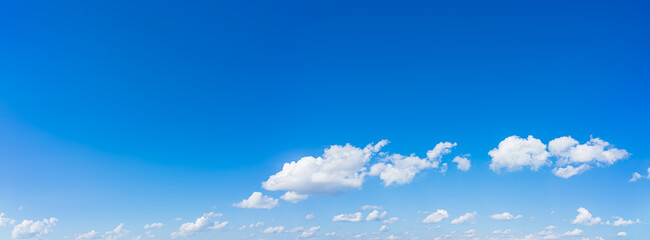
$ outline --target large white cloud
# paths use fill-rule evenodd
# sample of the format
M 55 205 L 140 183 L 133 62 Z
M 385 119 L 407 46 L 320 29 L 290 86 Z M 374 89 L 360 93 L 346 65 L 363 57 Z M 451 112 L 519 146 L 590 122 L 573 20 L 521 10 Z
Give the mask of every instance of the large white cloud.
M 17 239 L 38 239 L 46 235 L 52 231 L 51 229 L 57 224 L 58 220 L 57 218 L 51 218 L 47 219 L 43 219 L 42 221 L 24 220 L 19 224 L 14 226 L 12 233 L 12 238 Z
M 593 225 L 598 224 L 602 221 L 600 217 L 593 217 L 591 213 L 586 209 L 581 207 L 582 208 L 577 209 L 578 213 L 578 214 L 572 222 L 572 224 L 576 224 Z
M 545 165 L 549 164 L 549 154 L 546 150 L 546 145 L 539 140 L 530 135 L 526 140 L 517 136 L 512 136 L 505 139 L 499 143 L 497 148 L 495 148 L 487 153 L 493 158 L 489 168 L 497 172 L 504 168 L 508 171 L 518 171 L 525 167 L 528 167 L 534 171 Z
M 197 218 L 195 222 L 189 222 L 182 224 L 177 232 L 172 232 L 171 235 L 172 238 L 179 238 L 191 236 L 197 233 L 215 229 L 219 229 L 224 227 L 229 223 L 226 221 L 220 222 L 213 219 L 223 215 L 220 213 L 209 212 L 211 213 L 204 213 L 201 217 Z
M 469 212 L 459 217 L 452 220 L 451 223 L 452 224 L 461 224 L 474 219 L 476 217 L 477 213 L 476 211 L 472 212 Z
M 342 192 L 347 190 L 360 188 L 363 184 L 366 173 L 366 167 L 372 156 L 388 143 L 388 140 L 383 140 L 374 145 L 370 144 L 363 149 L 347 144 L 345 146 L 335 145 L 325 149 L 323 156 L 315 157 L 304 157 L 297 161 L 293 161 L 289 163 L 285 163 L 281 171 L 269 177 L 268 180 L 262 183 L 263 188 L 269 190 L 276 191 L 280 190 L 291 191 L 301 194 L 313 195 L 318 194 L 333 194 Z
M 427 216 L 423 221 L 423 223 L 436 223 L 441 221 L 449 217 L 448 213 L 446 210 L 442 209 L 438 209 L 437 211 Z
M 279 204 L 277 199 L 272 198 L 268 196 L 264 196 L 261 192 L 253 192 L 249 198 L 245 199 L 238 203 L 235 203 L 232 205 L 241 208 L 251 208 L 266 209 L 270 209 L 275 207 Z
M 383 180 L 385 186 L 389 186 L 394 183 L 397 184 L 406 184 L 412 181 L 416 174 L 427 168 L 436 168 L 439 166 L 442 156 L 449 153 L 453 147 L 457 145 L 456 143 L 442 142 L 436 145 L 434 149 L 427 151 L 427 158 L 421 158 L 413 154 L 409 156 L 405 156 L 398 154 L 392 154 L 383 159 L 384 162 L 378 163 L 372 166 L 368 175 L 375 176 L 379 176 L 381 180 Z
M 360 222 L 362 219 L 362 213 L 360 212 L 355 212 L 357 213 L 347 214 L 343 214 L 337 215 L 333 217 L 332 221 L 339 222 L 345 221 L 348 222 Z
M 490 168 L 497 173 L 503 169 L 507 171 L 518 171 L 526 167 L 535 171 L 546 165 L 550 165 L 554 158 L 556 167 L 552 171 L 557 177 L 568 178 L 586 171 L 595 166 L 609 166 L 622 159 L 626 158 L 630 155 L 626 150 L 622 149 L 613 148 L 609 143 L 598 138 L 591 138 L 588 142 L 581 144 L 576 140 L 569 136 L 560 137 L 550 141 L 548 145 L 548 152 L 546 145 L 540 140 L 530 136 L 526 139 L 521 138 L 517 136 L 511 136 L 499 143 L 498 147 L 492 150 L 488 153 L 492 158 Z

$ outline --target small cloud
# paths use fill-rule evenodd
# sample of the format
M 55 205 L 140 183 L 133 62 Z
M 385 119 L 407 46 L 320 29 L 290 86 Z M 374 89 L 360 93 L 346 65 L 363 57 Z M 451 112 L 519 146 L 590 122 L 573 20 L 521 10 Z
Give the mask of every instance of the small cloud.
M 362 219 L 362 213 L 360 212 L 355 212 L 357 213 L 347 214 L 343 214 L 337 215 L 333 217 L 332 221 L 337 222 L 360 222 Z
M 469 212 L 457 218 L 452 220 L 451 223 L 452 224 L 461 224 L 474 219 L 478 213 L 475 211 L 470 213 Z
M 267 209 L 271 209 L 275 207 L 279 204 L 277 199 L 274 199 L 270 197 L 262 195 L 262 193 L 260 192 L 253 192 L 249 198 L 245 199 L 238 203 L 234 203 L 233 206 L 241 208 L 248 208 Z
M 489 217 L 495 220 L 505 221 L 517 219 L 524 217 L 521 215 L 517 215 L 515 216 L 511 214 L 508 212 L 502 212 L 504 213 L 494 214 Z

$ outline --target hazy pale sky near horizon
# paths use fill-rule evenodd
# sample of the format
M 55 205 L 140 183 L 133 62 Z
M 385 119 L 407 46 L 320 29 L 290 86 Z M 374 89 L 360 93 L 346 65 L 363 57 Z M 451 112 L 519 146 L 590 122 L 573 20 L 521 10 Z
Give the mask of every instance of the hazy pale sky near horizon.
M 0 7 L 0 239 L 204 240 L 221 239 L 644 239 L 650 236 L 650 152 L 646 139 L 650 132 L 650 44 L 650 3 L 643 1 L 467 1 L 445 2 L 417 1 L 166 1 L 105 1 L 4 1 Z

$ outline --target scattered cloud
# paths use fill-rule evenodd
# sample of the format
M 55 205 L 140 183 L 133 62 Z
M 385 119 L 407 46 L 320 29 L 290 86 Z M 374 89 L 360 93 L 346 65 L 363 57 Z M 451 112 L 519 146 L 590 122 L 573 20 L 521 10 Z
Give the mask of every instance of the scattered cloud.
M 277 199 L 272 198 L 268 196 L 264 196 L 261 192 L 253 192 L 249 198 L 245 199 L 238 203 L 235 203 L 232 205 L 241 208 L 249 208 L 266 209 L 270 209 L 275 207 L 279 204 Z
M 301 233 L 298 237 L 301 238 L 305 238 L 313 236 L 320 228 L 320 226 L 314 226 Z
M 378 176 L 383 181 L 385 186 L 389 186 L 394 183 L 400 185 L 412 182 L 415 175 L 425 169 L 432 168 L 436 168 L 439 166 L 442 156 L 451 152 L 451 148 L 455 147 L 458 144 L 447 142 L 440 142 L 433 149 L 428 151 L 426 158 L 421 158 L 412 153 L 410 156 L 404 156 L 400 154 L 392 154 L 382 159 L 383 161 L 372 166 L 368 174 L 372 176 Z
M 363 210 L 374 210 L 374 209 L 378 210 L 382 210 L 383 208 L 382 206 L 374 205 L 365 205 L 360 208 Z
M 460 156 L 456 156 L 452 161 L 452 162 L 457 163 L 457 168 L 462 171 L 467 171 L 470 169 L 471 165 L 469 158 L 468 160 L 469 154 L 462 157 Z
M 163 227 L 163 223 L 153 223 L 149 224 L 146 224 L 144 227 L 144 229 L 158 228 L 162 228 Z
M 295 232 L 298 232 L 304 230 L 304 227 L 295 227 L 295 228 L 285 231 L 291 233 Z
M 487 153 L 493 158 L 490 164 L 490 168 L 494 171 L 498 173 L 501 169 L 505 169 L 510 172 L 514 171 L 518 171 L 525 167 L 529 167 L 531 170 L 536 171 L 542 166 L 549 164 L 548 158 L 549 154 L 546 150 L 546 145 L 539 140 L 530 135 L 526 140 L 517 136 L 510 136 L 499 143 L 497 148 L 495 148 Z
M 577 209 L 578 213 L 578 214 L 572 222 L 572 224 L 573 224 L 594 225 L 600 223 L 602 218 L 598 217 L 593 217 L 591 213 L 586 209 L 581 207 L 582 208 Z
M 391 218 L 385 220 L 381 223 L 387 224 L 391 224 L 395 223 L 399 221 L 399 218 L 395 217 L 391 217 Z
M 476 217 L 477 213 L 476 211 L 472 212 L 469 212 L 457 218 L 452 220 L 451 223 L 452 224 L 461 224 L 474 219 Z
M 333 217 L 332 221 L 337 222 L 343 222 L 341 221 L 350 222 L 360 222 L 362 219 L 362 213 L 360 212 L 355 212 L 357 213 L 347 214 L 343 214 L 337 215 Z
M 277 226 L 273 227 L 269 227 L 263 230 L 262 229 L 262 233 L 267 233 L 265 234 L 273 233 L 277 233 L 284 232 L 285 228 L 284 226 Z
M 625 232 L 619 232 L 615 235 L 618 237 L 627 237 L 627 233 Z
M 427 216 L 423 221 L 423 223 L 436 223 L 441 221 L 449 217 L 449 216 L 446 210 L 442 209 L 438 209 L 437 211 Z
M 386 216 L 387 212 L 385 211 L 381 212 L 381 213 L 377 210 L 373 210 L 371 213 L 370 212 L 366 218 L 366 221 L 378 221 L 382 219 Z
M 604 224 L 617 227 L 620 226 L 625 226 L 633 224 L 639 224 L 640 222 L 639 218 L 638 220 L 637 218 L 636 221 L 630 220 L 626 220 L 620 217 L 614 217 L 616 220 L 612 222 L 608 221 Z
M 309 214 L 305 216 L 306 221 L 307 220 L 311 220 L 315 218 L 315 216 L 312 212 L 312 214 Z
M 226 221 L 220 222 L 213 219 L 223 215 L 220 213 L 209 212 L 211 213 L 204 213 L 201 217 L 197 218 L 195 222 L 189 222 L 182 224 L 177 232 L 172 232 L 171 235 L 172 238 L 179 238 L 191 236 L 195 234 L 200 232 L 204 232 L 210 230 L 219 229 L 224 227 L 229 223 Z
M 13 219 L 5 217 L 5 213 L 0 213 L 0 227 L 5 227 L 12 226 L 16 224 L 16 221 Z
M 38 221 L 28 220 L 24 220 L 19 224 L 14 226 L 12 233 L 12 238 L 17 239 L 37 239 L 42 237 L 46 235 L 52 231 L 51 229 L 57 224 L 58 220 L 57 218 L 48 218 L 50 219 L 45 219 Z
M 390 228 L 386 225 L 382 225 L 379 230 L 379 232 L 384 232 L 389 230 Z
M 99 233 L 94 230 L 91 231 L 87 233 L 81 234 L 77 236 L 76 236 L 75 240 L 89 240 L 100 239 L 101 237 Z
M 628 182 L 636 182 L 637 180 L 642 178 L 643 176 L 637 172 L 634 172 L 632 178 L 628 180 L 630 181 Z
M 129 233 L 129 230 L 123 228 L 124 224 L 122 223 L 120 223 L 116 228 L 110 231 L 106 232 L 105 236 L 104 237 L 105 240 L 113 240 L 121 238 L 125 236 Z
M 489 217 L 495 220 L 505 221 L 517 219 L 524 217 L 521 215 L 517 215 L 515 216 L 511 214 L 508 212 L 502 212 L 504 213 L 494 214 Z

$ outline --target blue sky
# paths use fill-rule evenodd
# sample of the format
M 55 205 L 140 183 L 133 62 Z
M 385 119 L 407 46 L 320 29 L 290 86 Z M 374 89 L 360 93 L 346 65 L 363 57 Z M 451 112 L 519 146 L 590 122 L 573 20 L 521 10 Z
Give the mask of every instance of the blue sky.
M 0 239 L 198 239 L 601 239 L 643 239 L 650 235 L 650 151 L 647 143 L 650 95 L 650 44 L 650 4 L 642 1 L 501 1 L 497 2 L 365 1 L 220 1 L 92 2 L 5 1 L 0 8 Z

